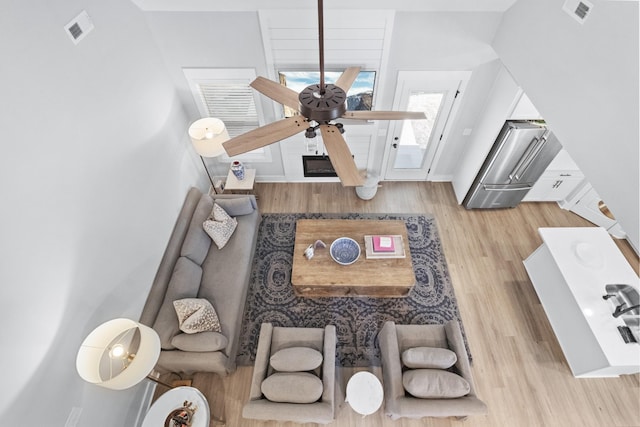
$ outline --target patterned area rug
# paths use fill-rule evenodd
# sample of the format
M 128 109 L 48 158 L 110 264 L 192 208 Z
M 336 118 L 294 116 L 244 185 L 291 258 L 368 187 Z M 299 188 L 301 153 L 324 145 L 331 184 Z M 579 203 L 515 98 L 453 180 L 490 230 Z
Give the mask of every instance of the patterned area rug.
M 440 324 L 455 318 L 462 324 L 435 222 L 432 216 L 396 214 L 267 214 L 262 217 L 249 290 L 244 313 L 237 364 L 248 365 L 254 362 L 261 322 L 270 322 L 277 326 L 320 327 L 330 324 L 336 325 L 338 338 L 337 355 L 340 365 L 345 367 L 362 366 L 380 366 L 380 360 L 376 337 L 384 322 L 391 319 L 399 324 Z M 332 218 L 351 219 L 381 219 L 404 220 L 407 226 L 409 244 L 417 283 L 406 298 L 369 298 L 365 297 L 317 298 L 302 298 L 295 295 L 291 286 L 292 258 L 294 245 L 296 219 L 328 219 Z

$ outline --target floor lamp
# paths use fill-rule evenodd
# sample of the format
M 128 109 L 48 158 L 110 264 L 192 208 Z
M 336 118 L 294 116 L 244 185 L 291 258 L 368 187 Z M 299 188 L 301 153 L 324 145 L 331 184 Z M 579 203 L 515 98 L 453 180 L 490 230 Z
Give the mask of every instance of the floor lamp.
M 130 388 L 146 378 L 169 388 L 174 387 L 159 380 L 150 375 L 159 357 L 161 349 L 159 336 L 152 328 L 129 319 L 119 318 L 104 323 L 99 326 L 88 335 L 81 345 L 76 358 L 76 367 L 79 374 L 85 381 L 110 389 L 119 390 Z
M 213 189 L 214 183 L 212 178 L 204 161 L 204 157 L 216 157 L 226 152 L 225 151 L 222 144 L 230 138 L 224 123 L 220 119 L 209 117 L 198 120 L 192 123 L 188 131 L 190 137 L 193 145 L 196 151 L 200 156 L 202 162 Z

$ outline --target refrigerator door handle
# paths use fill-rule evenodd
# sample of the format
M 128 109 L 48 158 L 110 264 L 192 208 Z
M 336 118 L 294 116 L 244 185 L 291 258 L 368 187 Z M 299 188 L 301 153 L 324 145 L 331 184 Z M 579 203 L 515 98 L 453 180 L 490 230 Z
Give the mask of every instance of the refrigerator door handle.
M 524 174 L 531 165 L 533 161 L 543 148 L 547 141 L 547 137 L 542 137 L 542 139 L 537 138 L 539 137 L 534 137 L 531 142 L 524 155 L 520 159 L 515 167 L 509 175 L 509 180 L 519 180 Z
M 486 191 L 519 191 L 531 189 L 533 185 L 531 184 L 513 184 L 509 185 L 493 184 L 483 184 L 483 189 Z

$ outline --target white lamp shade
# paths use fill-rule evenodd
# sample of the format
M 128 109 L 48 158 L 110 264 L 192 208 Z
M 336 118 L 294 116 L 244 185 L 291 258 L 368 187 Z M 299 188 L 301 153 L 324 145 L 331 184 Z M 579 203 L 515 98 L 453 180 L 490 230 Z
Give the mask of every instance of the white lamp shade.
M 99 326 L 87 336 L 81 345 L 77 355 L 76 366 L 79 375 L 86 381 L 107 388 L 121 390 L 134 386 L 144 379 L 153 369 L 159 357 L 160 351 L 160 340 L 158 334 L 151 328 L 129 319 L 120 318 L 109 321 Z M 112 347 L 117 344 L 123 346 L 126 351 L 125 358 L 111 358 L 110 353 Z M 129 347 L 139 339 L 134 355 Z
M 188 132 L 195 149 L 198 154 L 203 157 L 215 157 L 224 153 L 223 143 L 230 139 L 229 135 L 224 124 L 220 119 L 208 117 L 197 120 L 190 126 Z

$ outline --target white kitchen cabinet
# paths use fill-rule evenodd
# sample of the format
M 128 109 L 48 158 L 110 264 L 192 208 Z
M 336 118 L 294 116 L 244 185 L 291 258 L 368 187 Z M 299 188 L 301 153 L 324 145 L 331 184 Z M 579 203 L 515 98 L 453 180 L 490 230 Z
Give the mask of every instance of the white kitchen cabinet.
M 553 201 L 558 202 L 564 200 L 584 179 L 584 175 L 578 171 L 546 171 L 534 185 L 522 201 L 527 202 Z
M 559 202 L 566 199 L 584 180 L 584 176 L 578 167 L 565 150 L 561 150 L 550 164 L 542 175 L 523 199 L 524 202 L 541 202 L 552 201 Z

